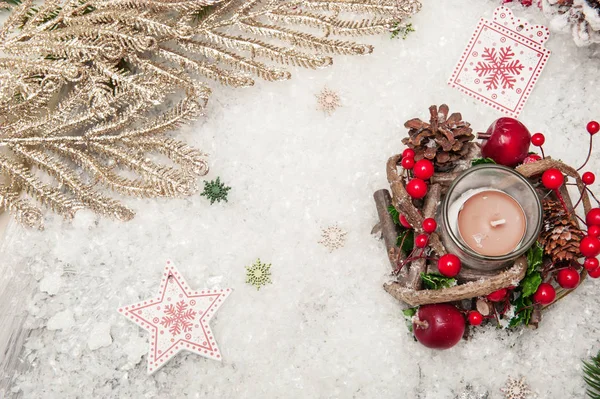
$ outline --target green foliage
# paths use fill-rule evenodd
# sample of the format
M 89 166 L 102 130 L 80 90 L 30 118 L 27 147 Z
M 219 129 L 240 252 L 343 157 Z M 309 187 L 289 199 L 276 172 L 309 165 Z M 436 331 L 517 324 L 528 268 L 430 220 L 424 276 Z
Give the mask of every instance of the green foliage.
M 543 263 L 543 249 L 537 241 L 527 252 L 527 261 L 528 265 L 525 277 L 520 283 L 519 289 L 515 294 L 519 296 L 510 303 L 515 307 L 515 315 L 511 320 L 509 324 L 510 328 L 522 325 L 528 325 L 533 311 L 533 301 L 531 297 L 537 290 L 542 281 L 542 277 L 539 269 Z
M 427 289 L 431 289 L 435 290 L 445 288 L 449 288 L 456 285 L 456 279 L 444 276 L 438 273 L 425 273 L 421 272 L 421 279 L 424 285 Z
M 596 399 L 600 399 L 600 352 L 594 357 L 593 357 L 588 361 L 583 361 L 584 380 L 588 386 L 586 393 L 589 398 Z
M 232 188 L 227 186 L 220 182 L 220 177 L 217 177 L 217 179 L 209 182 L 207 181 L 204 182 L 204 187 L 203 192 L 199 195 L 207 197 L 210 201 L 211 205 L 216 201 L 218 202 L 223 201 L 228 202 L 227 196 L 229 191 Z
M 399 36 L 401 35 L 403 40 L 407 39 L 408 34 L 415 31 L 411 23 L 404 25 L 399 22 L 397 22 L 392 25 L 391 30 L 391 38 L 393 39 L 401 37 Z
M 413 307 L 415 308 L 408 308 L 403 310 L 402 312 L 405 318 L 407 326 L 410 332 L 413 332 L 413 324 L 412 320 L 413 316 L 417 313 L 418 307 Z
M 396 208 L 392 205 L 391 204 L 388 208 L 388 212 L 396 225 L 400 225 L 399 217 L 399 213 Z
M 409 254 L 413 250 L 414 246 L 414 231 L 412 230 L 406 229 L 398 236 L 397 241 L 397 246 L 401 247 L 401 249 L 405 254 Z
M 521 295 L 515 300 L 513 304 L 515 307 L 515 316 L 511 319 L 509 325 L 509 329 L 520 325 L 528 325 L 532 315 L 533 311 L 533 301 L 531 297 L 524 297 Z
M 521 295 L 524 297 L 528 297 L 533 295 L 537 290 L 542 281 L 541 273 L 537 272 L 533 272 L 525 277 L 522 281 L 520 285 L 521 285 L 522 291 Z
M 476 158 L 472 160 L 471 165 L 474 166 L 482 164 L 496 164 L 496 163 L 493 159 L 489 158 Z
M 527 251 L 527 258 L 528 266 L 527 275 L 535 271 L 542 265 L 543 261 L 543 249 L 541 245 L 537 242 Z

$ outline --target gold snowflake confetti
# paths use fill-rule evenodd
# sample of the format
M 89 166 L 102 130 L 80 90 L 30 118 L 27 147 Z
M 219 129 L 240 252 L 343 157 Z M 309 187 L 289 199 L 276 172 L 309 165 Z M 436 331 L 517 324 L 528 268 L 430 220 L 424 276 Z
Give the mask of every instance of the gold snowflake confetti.
M 271 264 L 264 264 L 258 258 L 254 264 L 250 266 L 246 266 L 246 283 L 256 287 L 258 291 L 264 285 L 272 283 L 271 278 Z
M 346 232 L 337 226 L 331 226 L 322 230 L 321 239 L 318 243 L 328 248 L 330 253 L 336 249 L 342 248 L 345 244 L 347 232 Z
M 323 111 L 329 115 L 331 115 L 337 108 L 341 106 L 340 102 L 340 98 L 338 94 L 328 88 L 324 88 L 317 96 L 317 102 L 319 107 L 318 109 Z
M 525 382 L 525 378 L 521 377 L 519 380 L 509 377 L 505 387 L 500 390 L 504 393 L 505 399 L 528 399 L 529 395 L 533 393 Z

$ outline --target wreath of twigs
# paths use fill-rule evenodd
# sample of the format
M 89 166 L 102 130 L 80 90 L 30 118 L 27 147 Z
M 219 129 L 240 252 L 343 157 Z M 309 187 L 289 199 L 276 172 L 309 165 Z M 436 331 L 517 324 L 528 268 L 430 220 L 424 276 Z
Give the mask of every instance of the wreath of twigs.
M 456 278 L 459 284 L 448 288 L 434 289 L 422 289 L 421 273 L 428 271 L 425 258 L 417 259 L 408 263 L 397 275 L 397 281 L 386 283 L 383 287 L 391 296 L 411 306 L 437 303 L 454 302 L 487 295 L 506 286 L 516 286 L 524 278 L 527 268 L 527 261 L 525 257 L 519 257 L 513 265 L 503 270 L 493 272 L 479 271 L 463 267 Z M 415 235 L 424 233 L 421 226 L 424 219 L 435 217 L 441 198 L 461 172 L 460 170 L 447 173 L 435 173 L 430 180 L 428 192 L 422 203 L 421 213 L 406 190 L 403 175 L 398 173 L 398 167 L 402 154 L 391 156 L 387 163 L 387 178 L 390 185 L 390 191 L 383 189 L 375 192 L 374 197 L 380 222 L 376 227 L 380 228 L 392 268 L 396 269 L 399 262 L 408 256 L 397 245 L 398 230 L 388 210 L 391 204 L 404 215 L 410 225 L 414 227 Z M 592 207 L 588 193 L 578 171 L 562 162 L 547 157 L 536 162 L 520 165 L 515 170 L 526 178 L 537 178 L 547 170 L 553 168 L 574 179 L 586 214 Z M 429 235 L 429 246 L 438 257 L 448 253 L 436 232 Z M 574 211 L 573 203 L 564 184 L 560 189 L 560 193 L 572 219 L 579 227 L 579 221 Z M 555 302 L 573 291 L 558 288 Z M 469 162 L 479 154 L 479 148 L 475 146 L 476 150 L 467 157 Z M 587 274 L 584 268 L 581 275 L 582 281 Z

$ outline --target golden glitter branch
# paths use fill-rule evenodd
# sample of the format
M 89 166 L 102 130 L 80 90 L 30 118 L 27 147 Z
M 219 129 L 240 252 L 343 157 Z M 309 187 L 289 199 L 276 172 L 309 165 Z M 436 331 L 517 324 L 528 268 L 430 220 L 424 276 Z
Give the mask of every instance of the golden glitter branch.
M 419 10 L 418 0 L 47 0 L 41 3 L 25 0 L 18 7 L 0 1 L 0 7 L 11 7 L 13 11 L 0 30 L 0 170 L 5 182 L 0 188 L 0 205 L 25 225 L 42 228 L 42 211 L 30 200 L 70 218 L 80 209 L 88 208 L 100 214 L 128 221 L 135 213 L 110 195 L 108 190 L 127 196 L 147 197 L 188 195 L 196 191 L 196 178 L 208 172 L 205 154 L 168 135 L 178 126 L 200 115 L 216 82 L 234 87 L 252 86 L 256 77 L 269 81 L 288 80 L 292 75 L 280 65 L 320 68 L 332 64 L 331 54 L 369 54 L 373 47 L 337 38 L 382 33 Z

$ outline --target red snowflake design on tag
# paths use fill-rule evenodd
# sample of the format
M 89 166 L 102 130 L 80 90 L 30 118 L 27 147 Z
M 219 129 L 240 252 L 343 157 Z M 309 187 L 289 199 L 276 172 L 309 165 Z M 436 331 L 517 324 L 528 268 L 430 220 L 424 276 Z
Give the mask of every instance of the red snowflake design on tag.
M 485 48 L 482 57 L 484 61 L 479 61 L 475 69 L 479 77 L 485 77 L 484 82 L 488 90 L 497 89 L 501 83 L 503 89 L 513 89 L 516 78 L 520 74 L 524 67 L 518 59 L 510 61 L 516 55 L 512 52 L 510 47 L 501 47 L 498 53 L 495 48 Z
M 166 316 L 164 316 L 160 324 L 166 327 L 170 327 L 169 331 L 174 336 L 179 334 L 183 331 L 184 332 L 192 331 L 193 327 L 193 322 L 197 314 L 192 308 L 188 309 L 189 305 L 182 300 L 175 305 L 175 306 L 171 304 L 166 306 L 165 312 Z
M 549 30 L 543 25 L 529 25 L 527 21 L 515 17 L 509 8 L 499 7 L 495 10 L 493 20 L 481 19 L 455 68 L 449 81 L 450 85 L 485 104 L 513 117 L 518 117 L 542 70 L 551 52 L 542 46 L 549 37 Z

